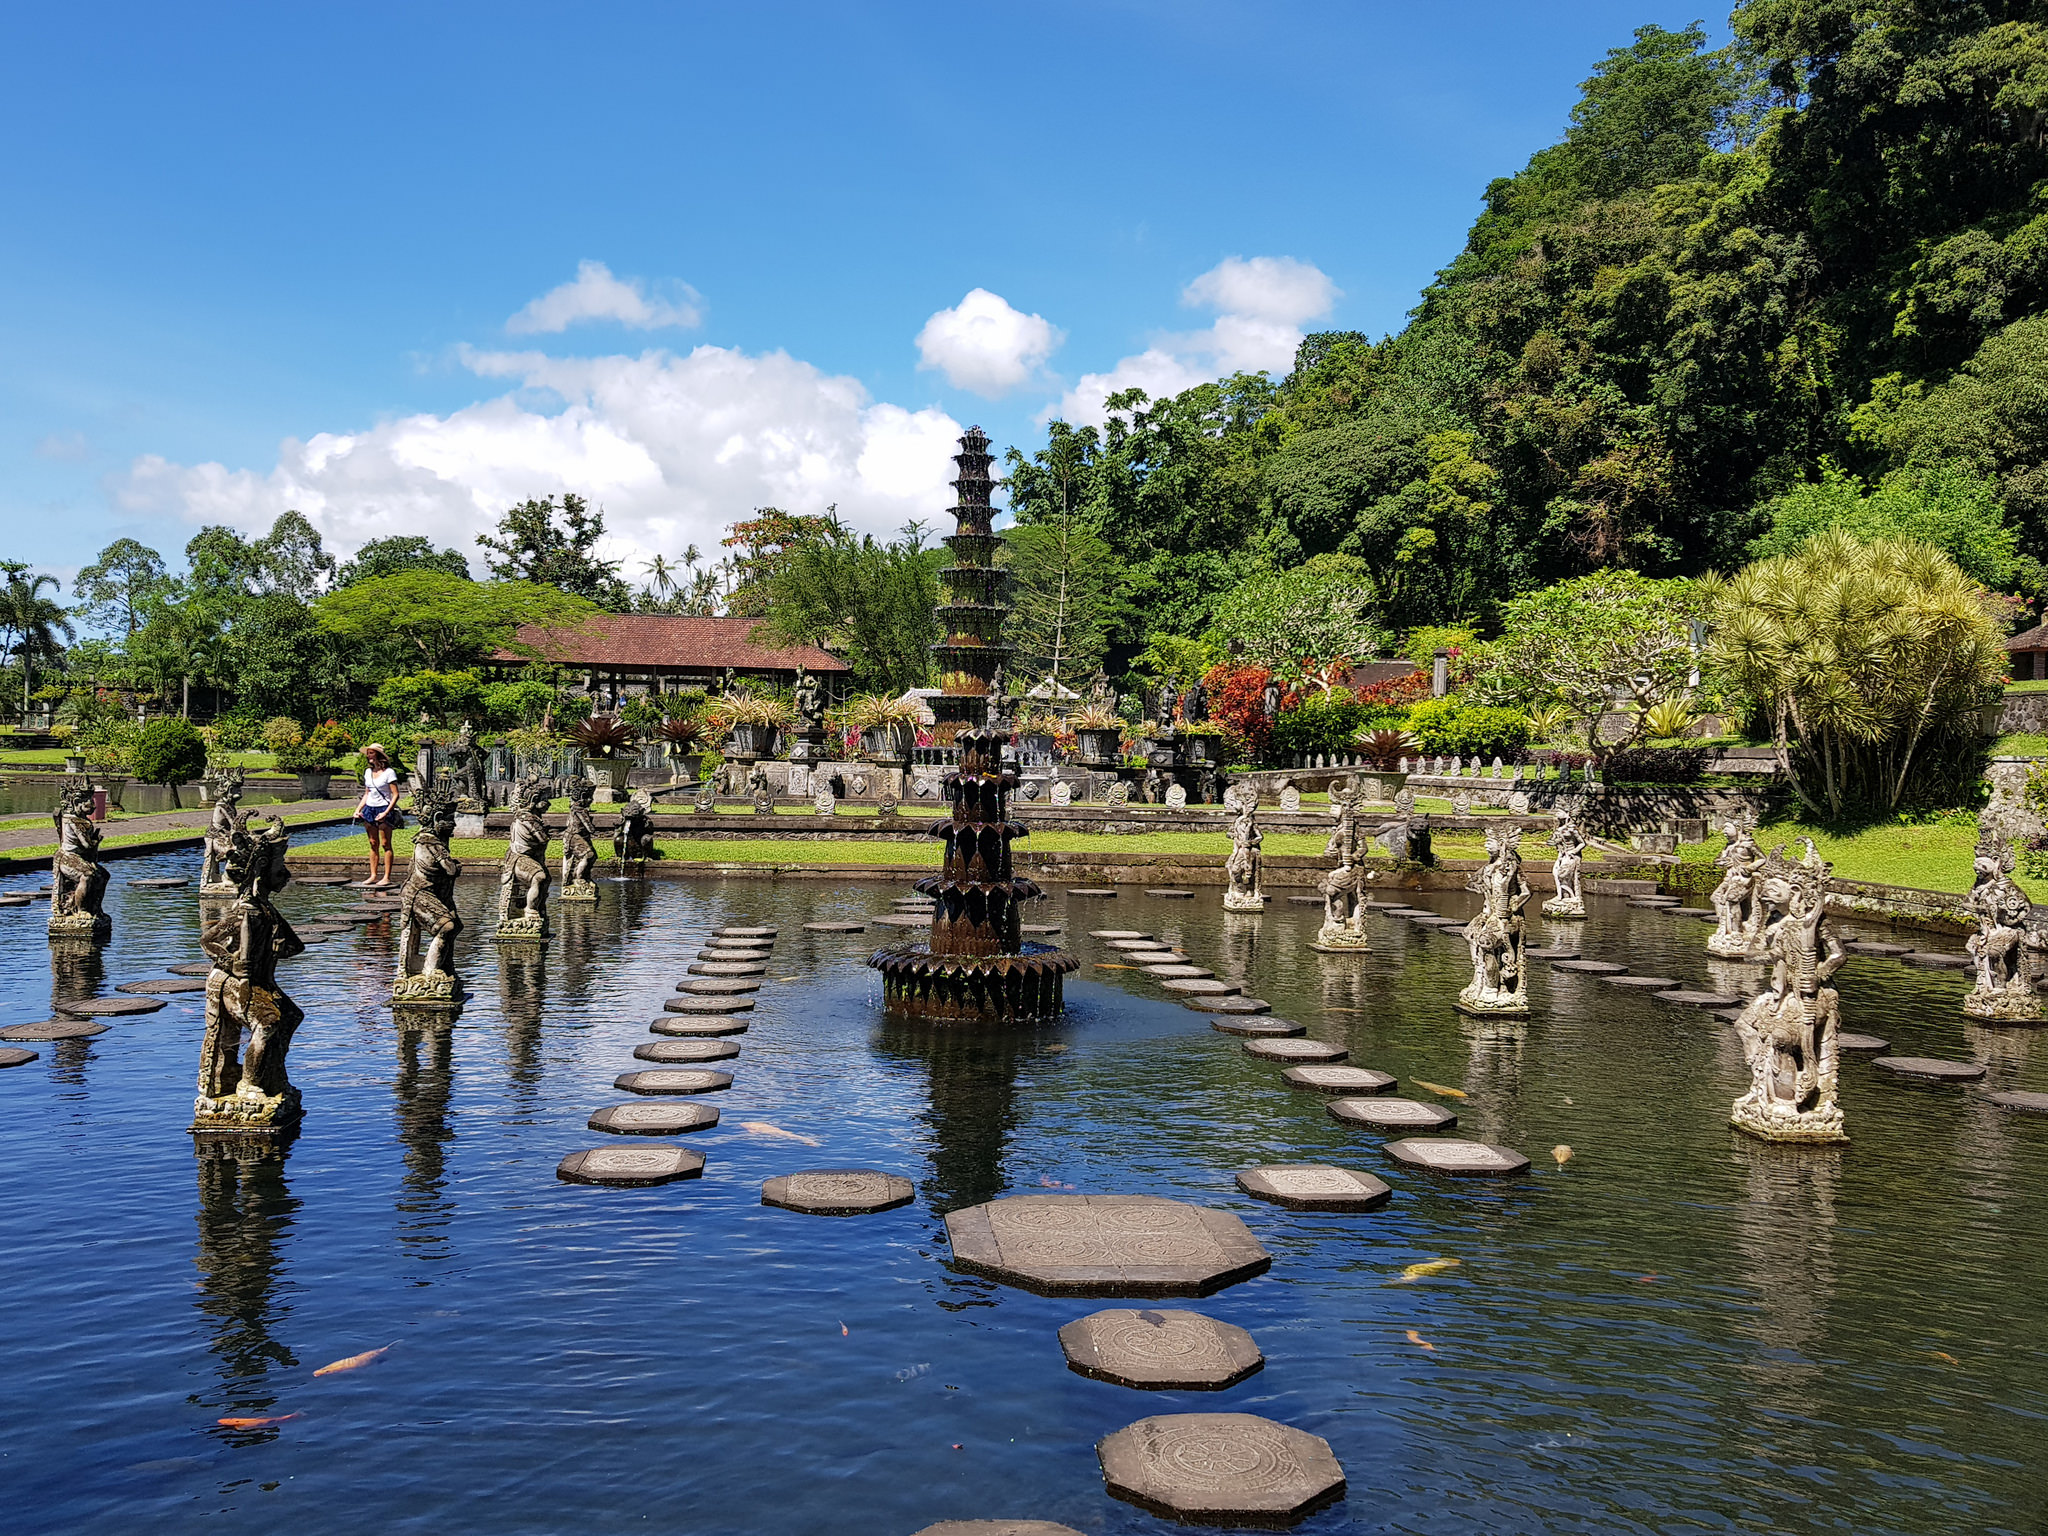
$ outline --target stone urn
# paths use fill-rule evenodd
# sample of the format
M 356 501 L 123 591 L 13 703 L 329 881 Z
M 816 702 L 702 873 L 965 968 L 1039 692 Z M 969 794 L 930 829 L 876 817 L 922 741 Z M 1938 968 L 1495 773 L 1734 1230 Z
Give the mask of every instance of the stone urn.
M 583 775 L 587 780 L 601 789 L 609 789 L 615 793 L 626 789 L 633 764 L 630 758 L 617 756 L 586 758 L 582 765 Z
M 1118 759 L 1122 736 L 1121 730 L 1105 728 L 1085 728 L 1077 730 L 1078 753 L 1083 760 L 1091 762 L 1114 762 Z
M 1035 760 L 1046 761 L 1052 757 L 1056 748 L 1056 741 L 1053 734 L 1042 732 L 1029 732 L 1020 737 L 1020 751 Z
M 864 728 L 860 735 L 861 752 L 873 762 L 900 761 L 908 757 L 914 742 L 913 728 L 907 724 L 893 723 Z
M 82 753 L 72 752 L 66 754 L 64 758 L 64 771 L 68 774 L 84 774 L 86 761 Z
M 728 755 L 751 760 L 774 755 L 777 731 L 775 726 L 743 723 L 733 725 Z
M 1187 762 L 1192 765 L 1215 766 L 1220 760 L 1220 741 L 1216 737 L 1200 734 L 1191 734 L 1186 737 L 1187 751 Z
M 299 799 L 327 799 L 334 774 L 332 768 L 298 772 L 297 777 Z M 110 798 L 114 798 L 110 790 Z
M 668 755 L 671 765 L 671 784 L 693 783 L 699 778 L 701 765 L 704 754 L 696 749 L 683 752 L 670 751 Z

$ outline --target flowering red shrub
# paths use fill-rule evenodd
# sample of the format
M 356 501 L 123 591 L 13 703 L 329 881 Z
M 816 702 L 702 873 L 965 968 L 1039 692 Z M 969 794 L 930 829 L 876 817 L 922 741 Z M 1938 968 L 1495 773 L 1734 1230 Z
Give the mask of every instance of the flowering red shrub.
M 1273 722 L 1264 715 L 1264 690 L 1274 674 L 1265 666 L 1223 663 L 1210 669 L 1203 681 L 1209 696 L 1209 718 L 1223 728 L 1237 761 L 1263 762 L 1269 759 Z M 1282 683 L 1279 706 L 1283 711 L 1296 699 L 1298 691 Z
M 1431 679 L 1427 673 L 1416 672 L 1403 676 L 1387 680 L 1356 691 L 1352 696 L 1355 703 L 1374 708 L 1400 708 L 1420 701 L 1430 695 Z

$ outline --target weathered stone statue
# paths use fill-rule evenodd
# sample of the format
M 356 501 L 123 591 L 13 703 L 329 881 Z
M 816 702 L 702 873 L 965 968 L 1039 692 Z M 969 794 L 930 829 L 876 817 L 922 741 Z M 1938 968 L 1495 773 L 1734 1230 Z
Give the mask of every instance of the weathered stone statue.
M 543 817 L 552 796 L 545 782 L 530 778 L 520 786 L 509 842 L 500 877 L 495 940 L 526 941 L 547 938 L 546 905 L 550 877 L 545 863 L 550 834 Z
M 1758 890 L 1759 871 L 1765 859 L 1748 825 L 1731 821 L 1723 826 L 1730 841 L 1715 862 L 1727 872 L 1709 899 L 1717 915 L 1717 929 L 1706 941 L 1709 952 L 1728 957 L 1750 956 L 1759 952 L 1767 915 Z
M 1993 828 L 1982 826 L 1974 860 L 1975 878 L 1967 903 L 1979 926 L 1966 945 L 1976 964 L 1976 986 L 1962 1001 L 1963 1011 L 1974 1017 L 2001 1022 L 2030 1023 L 2043 1019 L 2042 1005 L 2030 975 L 2029 955 L 2048 947 L 2048 941 L 2033 921 L 2031 898 L 2010 878 L 2016 858 L 2010 841 Z
M 209 775 L 209 787 L 213 803 L 211 819 L 203 849 L 199 895 L 206 898 L 233 898 L 238 891 L 226 871 L 226 853 L 236 830 L 238 805 L 244 782 L 243 771 L 238 765 Z
M 1162 683 L 1158 695 L 1156 722 L 1158 729 L 1162 732 L 1171 732 L 1174 726 L 1176 710 L 1180 697 L 1172 682 L 1169 680 Z
M 764 767 L 757 761 L 752 765 L 747 782 L 752 798 L 756 815 L 773 815 L 772 785 Z
M 1843 1114 L 1837 1102 L 1839 1006 L 1837 993 L 1828 983 L 1847 955 L 1826 924 L 1825 898 L 1830 869 L 1809 839 L 1803 839 L 1804 860 L 1786 860 L 1782 845 L 1760 864 L 1756 874 L 1760 899 L 1776 916 L 1763 931 L 1762 948 L 1773 969 L 1766 987 L 1743 1009 L 1735 1024 L 1752 1076 L 1752 1088 L 1731 1107 L 1731 1125 L 1765 1141 L 1827 1144 L 1847 1141 Z
M 1206 689 L 1199 680 L 1190 686 L 1185 696 L 1183 711 L 1183 718 L 1186 723 L 1202 722 L 1208 720 L 1208 697 Z
M 395 1006 L 454 1007 L 460 1000 L 460 987 L 453 972 L 454 942 L 463 925 L 455 910 L 454 883 L 462 868 L 447 849 L 457 816 L 453 801 L 442 792 L 427 790 L 414 795 L 413 810 L 417 820 L 409 876 L 401 891 L 397 968 L 390 999 Z
M 485 754 L 477 743 L 473 722 L 464 719 L 453 742 L 444 749 L 454 789 L 459 798 L 457 808 L 467 814 L 485 810 Z
M 1236 815 L 1232 828 L 1232 849 L 1226 863 L 1227 886 L 1223 898 L 1224 909 L 1229 911 L 1262 912 L 1266 904 L 1261 887 L 1263 833 L 1256 826 L 1258 799 L 1256 790 L 1247 785 L 1231 791 L 1230 796 Z
M 286 1054 L 304 1012 L 277 986 L 275 965 L 302 952 L 305 946 L 271 902 L 271 895 L 290 881 L 284 857 L 289 842 L 281 821 L 257 832 L 245 816 L 238 820 L 226 853 L 224 869 L 238 892 L 232 905 L 202 930 L 201 945 L 213 964 L 206 990 L 206 1018 L 191 1132 L 277 1133 L 293 1125 L 301 1116 L 300 1094 L 286 1077 Z
M 102 909 L 110 872 L 98 859 L 101 837 L 92 820 L 93 794 L 86 784 L 66 786 L 53 816 L 56 832 L 56 849 L 52 862 L 52 892 L 47 930 L 52 938 L 81 938 L 100 942 L 111 934 L 111 920 Z
M 1321 881 L 1326 917 L 1311 948 L 1326 952 L 1359 952 L 1370 948 L 1363 922 L 1366 874 L 1360 863 L 1363 838 L 1358 825 L 1358 807 L 1355 789 L 1348 784 L 1341 788 L 1333 784 L 1330 797 L 1337 823 L 1326 845 L 1325 854 L 1336 858 L 1337 865 Z
M 1278 680 L 1270 677 L 1261 692 L 1261 712 L 1263 717 L 1270 721 L 1276 719 L 1280 711 L 1281 689 Z
M 591 877 L 597 858 L 596 846 L 597 832 L 591 809 L 597 787 L 587 779 L 572 781 L 568 787 L 570 807 L 564 832 L 561 859 L 561 890 L 557 899 L 564 902 L 596 903 L 599 899 L 598 889 Z
M 1586 911 L 1581 885 L 1582 856 L 1588 840 L 1575 823 L 1576 804 L 1568 800 L 1558 805 L 1557 823 L 1548 840 L 1557 851 L 1552 870 L 1557 894 L 1543 905 L 1543 914 L 1549 918 L 1584 919 Z
M 1090 707 L 1101 711 L 1114 713 L 1116 704 L 1116 694 L 1106 673 L 1099 664 L 1091 679 L 1088 698 Z
M 800 725 L 809 730 L 822 726 L 825 712 L 825 699 L 823 687 L 816 676 L 807 669 L 800 668 L 794 691 L 794 703 Z
M 651 798 L 645 789 L 634 793 L 621 810 L 620 819 L 614 831 L 612 843 L 615 861 L 619 864 L 635 863 L 643 865 L 649 860 L 658 856 L 650 820 Z
M 1490 829 L 1486 835 L 1487 864 L 1473 875 L 1467 886 L 1481 897 L 1480 909 L 1464 929 L 1474 969 L 1472 982 L 1458 995 L 1455 1005 L 1460 1011 L 1477 1015 L 1523 1015 L 1528 1013 L 1524 910 L 1534 894 L 1522 876 L 1519 826 L 1503 830 Z

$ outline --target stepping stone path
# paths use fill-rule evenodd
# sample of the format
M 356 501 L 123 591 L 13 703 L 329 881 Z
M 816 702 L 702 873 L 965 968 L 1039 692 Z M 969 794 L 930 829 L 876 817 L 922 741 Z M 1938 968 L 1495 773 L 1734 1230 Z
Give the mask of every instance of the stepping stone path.
M 901 913 L 889 913 L 875 916 L 870 922 L 878 925 L 908 928 L 932 926 L 932 918 L 928 915 L 917 915 Z
M 1242 1328 L 1185 1309 L 1117 1308 L 1103 1310 L 1062 1325 L 1057 1336 L 1070 1368 L 1083 1376 L 1141 1390 L 1222 1390 L 1243 1380 L 1263 1366 L 1263 1356 L 1251 1335 Z
M 1718 920 L 1718 915 L 1712 908 L 1682 907 L 1674 907 L 1669 909 L 1672 915 L 1683 916 L 1703 920 Z
M 806 931 L 826 933 L 856 933 L 864 931 L 867 926 L 865 922 L 811 922 L 803 925 Z
M 731 1086 L 732 1080 L 730 1073 L 705 1069 L 653 1069 L 624 1073 L 616 1078 L 613 1086 L 619 1090 L 647 1095 L 687 1095 L 724 1090 Z
M 1706 1008 L 1725 1008 L 1739 1005 L 1745 1000 L 1729 994 L 1681 989 L 1660 991 L 1655 994 L 1659 1000 L 1683 1006 Z
M 1913 953 L 1912 946 L 1906 945 L 1867 941 L 1851 941 L 1845 946 L 1853 952 L 1874 957 L 1894 957 Z
M 1145 940 L 1153 937 L 1148 934 L 1133 930 L 1094 930 L 1089 933 L 1090 937 L 1107 941 L 1122 940 Z
M 1361 1098 L 1339 1098 L 1327 1105 L 1327 1114 L 1341 1122 L 1376 1129 L 1448 1129 L 1457 1126 L 1457 1115 L 1440 1106 L 1402 1098 Z
M 1886 1072 L 1925 1081 L 1948 1082 L 1976 1081 L 1986 1076 L 1987 1068 L 1983 1064 L 1916 1057 L 1896 1057 L 1882 1056 L 1874 1059 L 1871 1065 Z
M 1240 996 L 1226 995 L 1225 996 L 1191 997 L 1182 999 L 1182 1006 L 1193 1010 L 1230 1015 L 1255 1015 L 1270 1012 L 1271 1004 L 1266 1000 Z
M 1650 989 L 1677 989 L 1680 985 L 1676 978 L 1670 978 L 1617 974 L 1603 977 L 1606 984 L 1629 988 Z
M 54 1005 L 58 1013 L 81 1017 L 113 1017 L 146 1014 L 161 1010 L 167 1005 L 161 998 L 138 996 L 117 996 L 58 1003 Z
M 778 936 L 779 929 L 768 926 L 725 926 L 714 930 L 714 935 L 723 938 L 754 938 L 772 941 Z
M 2039 1114 L 2048 1114 L 2048 1093 L 2029 1091 L 2007 1091 L 1988 1095 L 1989 1101 L 2001 1108 L 2017 1112 Z
M 198 978 L 154 978 L 118 984 L 115 990 L 122 994 L 168 996 L 203 993 L 207 990 L 208 981 Z
M 1154 1513 L 1185 1522 L 1240 1525 L 1291 1524 L 1341 1497 L 1345 1487 L 1344 1473 L 1324 1439 L 1256 1415 L 1234 1414 L 1167 1414 L 1142 1420 L 1101 1440 L 1097 1447 L 1108 1493 Z
M 1289 1020 L 1254 1017 L 1220 1018 L 1212 1022 L 1210 1026 L 1213 1031 L 1231 1035 L 1258 1038 L 1298 1037 L 1306 1034 L 1306 1026 Z
M 1389 1202 L 1392 1187 L 1371 1175 L 1328 1165 L 1271 1165 L 1245 1170 L 1236 1175 L 1236 1183 L 1245 1193 L 1295 1210 L 1351 1212 L 1371 1211 Z
M 807 1171 L 769 1178 L 762 1186 L 762 1204 L 813 1215 L 844 1216 L 876 1213 L 906 1205 L 914 1199 L 915 1190 L 909 1179 L 861 1168 Z
M 757 976 L 766 974 L 767 967 L 761 963 L 720 960 L 700 961 L 691 962 L 686 969 L 689 975 L 736 977 Z
M 750 978 L 726 977 L 696 977 L 678 984 L 678 991 L 700 996 L 729 996 L 749 994 L 760 990 L 761 981 Z
M 1058 1522 L 1027 1520 L 951 1520 L 938 1522 L 920 1530 L 913 1536 L 1082 1536 L 1081 1532 Z
M 1035 924 L 1037 925 L 1020 925 L 1020 932 L 1027 935 L 1044 936 L 1057 935 L 1062 931 L 1060 925 Z
M 1207 968 L 1175 961 L 1166 963 L 1144 965 L 1140 967 L 1144 975 L 1165 978 L 1213 978 L 1215 973 Z
M 0 1047 L 0 1069 L 23 1065 L 38 1058 L 39 1053 L 16 1047 Z
M 1158 888 L 1147 888 L 1143 893 L 1149 896 L 1167 899 L 1192 899 L 1195 893 L 1189 890 Z
M 665 1012 L 696 1015 L 725 1015 L 753 1010 L 756 1004 L 752 998 L 728 998 L 684 996 L 668 998 L 663 1005 Z
M 716 1126 L 719 1120 L 719 1111 L 709 1106 L 691 1103 L 653 1103 L 638 1102 L 605 1107 L 595 1112 L 587 1122 L 587 1129 L 623 1135 L 676 1135 Z
M 1214 979 L 1190 978 L 1167 979 L 1160 983 L 1164 990 L 1190 995 L 1219 996 L 1239 993 L 1240 989 L 1237 985 Z
M 1405 1164 L 1452 1176 L 1505 1176 L 1528 1171 L 1529 1159 L 1511 1149 L 1495 1145 L 1452 1138 L 1435 1139 L 1407 1139 L 1387 1143 L 1384 1150 L 1396 1160 Z
M 712 1038 L 745 1033 L 749 1027 L 745 1021 L 724 1017 L 698 1019 L 665 1017 L 651 1022 L 650 1031 L 664 1036 L 694 1038 Z
M 1321 1092 L 1351 1094 L 1377 1094 L 1387 1092 L 1398 1084 L 1395 1076 L 1372 1069 L 1340 1065 L 1301 1065 L 1286 1069 L 1282 1075 L 1284 1081 L 1295 1087 Z
M 963 1269 L 1044 1295 L 1160 1296 L 1205 1295 L 1266 1271 L 1272 1259 L 1234 1214 L 1155 1196 L 1018 1195 L 951 1212 L 944 1218 L 955 1264 Z
M 1071 888 L 1067 892 L 1068 896 L 1090 898 L 1116 898 L 1117 892 L 1111 888 Z
M 0 906 L 9 907 L 21 907 L 31 905 L 34 898 L 26 895 L 0 895 Z
M 1562 960 L 1553 962 L 1554 969 L 1597 975 L 1612 975 L 1626 972 L 1626 967 L 1616 963 L 1594 960 Z
M 559 1179 L 569 1182 L 621 1187 L 649 1186 L 700 1176 L 706 1159 L 700 1154 L 677 1147 L 607 1147 L 576 1152 L 563 1159 L 556 1170 Z
M 1547 960 L 1577 960 L 1580 956 L 1580 951 L 1576 949 L 1552 948 L 1532 948 L 1525 950 L 1525 958 Z
M 26 1023 L 0 1028 L 0 1040 L 13 1041 L 51 1041 L 69 1039 L 89 1038 L 106 1032 L 109 1026 L 83 1020 L 53 1019 L 32 1023 Z
M 729 1059 L 739 1056 L 741 1047 L 731 1041 L 714 1039 L 672 1039 L 641 1043 L 632 1052 L 635 1059 L 665 1064 L 705 1062 Z
M 1158 950 L 1171 948 L 1155 938 L 1143 935 L 1131 936 L 1121 936 L 1107 941 L 1110 948 L 1125 952 Z
M 1962 969 L 1970 967 L 1973 963 L 1969 956 L 1942 952 L 1916 952 L 1905 953 L 1902 957 L 1904 963 L 1919 967 L 1937 969 Z
M 1344 1048 L 1323 1042 L 1304 1039 L 1247 1039 L 1242 1047 L 1243 1052 L 1259 1058 L 1300 1063 L 1333 1063 L 1345 1061 L 1349 1052 Z
M 1287 900 L 1290 904 L 1319 907 L 1324 905 L 1324 899 L 1319 896 L 1290 895 Z
M 182 877 L 165 877 L 161 878 L 147 878 L 131 880 L 128 884 L 137 889 L 164 889 L 184 887 L 190 885 L 190 879 Z
M 1837 1036 L 1837 1046 L 1839 1050 L 1853 1052 L 1881 1052 L 1889 1049 L 1890 1042 L 1879 1037 L 1861 1034 L 1842 1033 Z

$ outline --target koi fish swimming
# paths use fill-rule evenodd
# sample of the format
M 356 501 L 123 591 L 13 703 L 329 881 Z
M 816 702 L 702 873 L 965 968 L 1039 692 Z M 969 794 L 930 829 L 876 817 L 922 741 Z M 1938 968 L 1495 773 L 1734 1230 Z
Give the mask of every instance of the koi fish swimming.
M 240 1430 L 263 1428 L 279 1425 L 301 1418 L 302 1414 L 294 1412 L 289 1414 L 260 1417 L 223 1417 L 216 1420 L 217 1424 L 223 1427 Z
M 1559 1144 L 1552 1149 L 1552 1156 L 1560 1167 L 1574 1155 L 1573 1150 L 1569 1145 Z
M 740 1122 L 741 1129 L 755 1135 L 791 1140 L 813 1147 L 821 1146 L 821 1142 L 817 1139 L 781 1128 L 767 1122 Z
M 1463 1090 L 1434 1083 L 1419 1079 L 1412 1079 L 1414 1085 L 1427 1091 L 1442 1096 L 1458 1099 L 1465 1099 L 1470 1096 Z
M 373 1364 L 395 1347 L 394 1344 L 340 1359 L 315 1370 L 313 1374 L 315 1378 L 358 1370 Z
M 1456 1258 L 1440 1258 L 1435 1260 L 1411 1264 L 1404 1267 L 1400 1279 L 1389 1283 L 1407 1283 L 1441 1274 L 1460 1266 L 1462 1261 Z
M 1433 1351 L 1435 1346 L 1421 1337 L 1418 1331 L 1410 1328 L 1406 1333 L 1408 1341 L 1426 1351 Z

